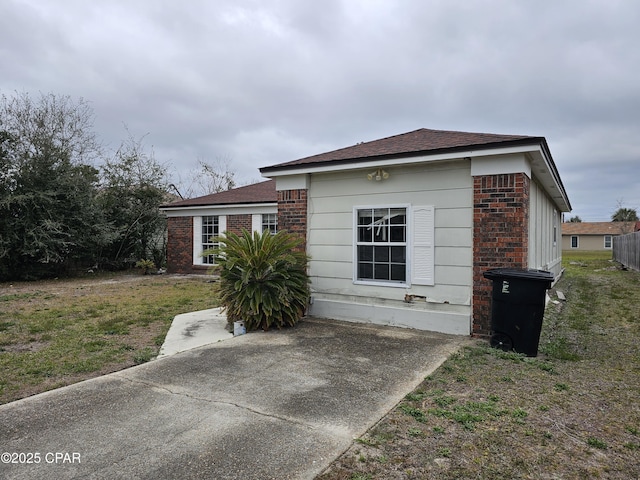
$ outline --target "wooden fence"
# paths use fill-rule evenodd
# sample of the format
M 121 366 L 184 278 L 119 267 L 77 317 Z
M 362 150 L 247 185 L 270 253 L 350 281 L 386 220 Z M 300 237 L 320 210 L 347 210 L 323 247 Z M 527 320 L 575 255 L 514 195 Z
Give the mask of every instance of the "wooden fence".
M 640 231 L 634 233 L 623 235 L 613 237 L 613 259 L 616 261 L 629 268 L 640 271 Z

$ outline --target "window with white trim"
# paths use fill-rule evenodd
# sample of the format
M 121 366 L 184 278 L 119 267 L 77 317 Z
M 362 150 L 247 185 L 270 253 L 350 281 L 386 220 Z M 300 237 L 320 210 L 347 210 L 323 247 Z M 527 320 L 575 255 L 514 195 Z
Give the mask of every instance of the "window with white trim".
M 607 249 L 611 249 L 612 247 L 612 236 L 610 235 L 605 235 L 604 238 L 604 248 Z
M 269 213 L 267 214 L 262 214 L 262 228 L 261 232 L 268 230 L 274 236 L 277 232 L 277 213 Z
M 571 236 L 571 248 L 578 248 L 579 243 L 578 240 L 578 236 Z
M 220 245 L 218 243 L 213 241 L 215 237 L 219 236 L 219 216 L 203 216 L 202 218 L 201 237 L 202 253 L 208 250 L 215 249 Z M 211 265 L 215 264 L 215 254 L 203 255 L 203 264 Z
M 399 283 L 405 284 L 407 280 L 407 208 L 376 207 L 374 208 L 358 208 L 356 214 L 357 225 L 356 230 L 356 281 L 373 281 Z

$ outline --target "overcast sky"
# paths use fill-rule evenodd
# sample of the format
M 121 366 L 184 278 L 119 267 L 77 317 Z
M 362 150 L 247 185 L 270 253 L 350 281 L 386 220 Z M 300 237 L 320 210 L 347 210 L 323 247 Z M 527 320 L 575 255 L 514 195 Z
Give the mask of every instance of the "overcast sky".
M 88 100 L 94 109 L 96 134 L 114 150 L 127 135 L 123 125 L 154 150 L 156 159 L 169 165 L 173 175 L 185 178 L 197 167 L 197 160 L 229 159 L 241 184 L 260 179 L 258 168 L 421 128 L 545 136 L 574 210 L 585 221 L 607 221 L 618 206 L 640 209 L 640 1 L 634 0 L 308 0 L 168 0 L 1 0 L 0 5 L 0 93 L 53 93 Z

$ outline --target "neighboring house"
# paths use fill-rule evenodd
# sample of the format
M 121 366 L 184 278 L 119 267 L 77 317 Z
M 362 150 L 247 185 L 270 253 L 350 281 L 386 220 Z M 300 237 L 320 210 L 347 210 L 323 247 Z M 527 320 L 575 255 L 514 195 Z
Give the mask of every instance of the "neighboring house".
M 169 273 L 205 273 L 215 264 L 213 255 L 203 255 L 204 252 L 216 246 L 212 239 L 226 231 L 241 233 L 242 229 L 253 231 L 262 231 L 267 229 L 275 233 L 277 229 L 277 197 L 274 180 L 254 184 L 196 198 L 179 201 L 161 206 L 161 210 L 168 216 L 167 268 Z
M 278 227 L 303 236 L 310 259 L 309 272 L 312 283 L 310 314 L 314 316 L 400 326 L 458 334 L 489 335 L 492 282 L 482 276 L 486 270 L 499 267 L 545 269 L 559 277 L 561 270 L 560 230 L 562 213 L 571 210 L 569 200 L 544 137 L 457 132 L 421 129 L 414 131 L 260 169 L 263 176 L 274 179 L 277 196 Z
M 562 224 L 562 250 L 581 250 L 586 251 L 609 250 L 613 249 L 613 236 L 622 235 L 636 231 L 636 222 L 568 222 Z

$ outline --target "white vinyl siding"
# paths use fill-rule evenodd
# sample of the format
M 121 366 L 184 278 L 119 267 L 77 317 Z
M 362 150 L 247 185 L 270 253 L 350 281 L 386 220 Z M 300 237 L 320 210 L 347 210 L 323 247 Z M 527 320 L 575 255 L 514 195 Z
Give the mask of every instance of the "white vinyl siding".
M 529 240 L 528 251 L 528 267 L 550 271 L 556 275 L 560 275 L 562 254 L 561 246 L 558 241 L 558 231 L 561 226 L 561 215 L 549 197 L 533 179 L 530 184 Z
M 307 251 L 310 256 L 309 272 L 315 297 L 379 304 L 389 301 L 402 301 L 405 293 L 427 296 L 437 302 L 470 307 L 472 280 L 472 256 L 473 186 L 469 163 L 463 160 L 432 165 L 389 168 L 389 179 L 378 182 L 367 181 L 367 171 L 315 174 L 310 177 L 309 200 L 309 218 L 307 238 Z M 420 247 L 431 251 L 433 268 L 414 272 L 412 226 L 409 219 L 407 254 L 408 274 L 405 286 L 407 292 L 372 282 L 368 284 L 355 281 L 354 265 L 356 261 L 354 225 L 354 209 L 363 206 L 406 206 L 413 210 L 426 205 L 432 212 L 433 245 Z

